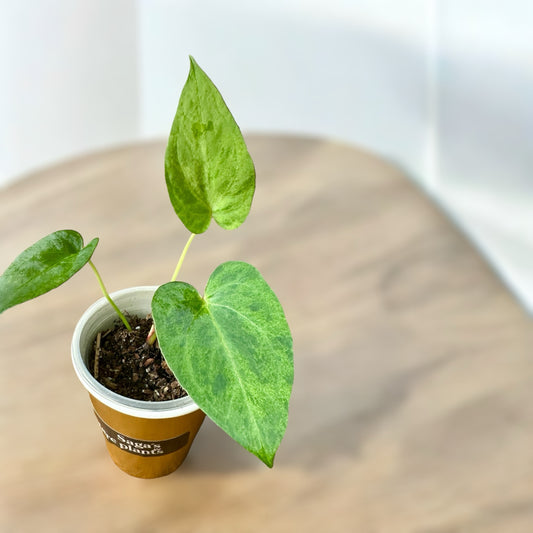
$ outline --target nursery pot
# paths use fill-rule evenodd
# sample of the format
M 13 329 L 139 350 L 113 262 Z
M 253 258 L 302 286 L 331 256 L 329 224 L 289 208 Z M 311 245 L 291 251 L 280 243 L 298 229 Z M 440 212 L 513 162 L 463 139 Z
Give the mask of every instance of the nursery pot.
M 74 368 L 79 379 L 88 392 L 108 450 L 113 460 L 120 469 L 133 476 L 143 478 L 153 478 L 166 475 L 176 470 L 185 459 L 192 443 L 204 419 L 205 415 L 189 396 L 169 401 L 152 402 L 131 399 L 113 392 L 102 385 L 92 376 L 87 367 L 90 353 L 98 332 L 108 329 L 117 321 L 117 315 L 106 299 L 102 298 L 96 302 L 83 314 L 74 331 L 71 350 Z M 151 300 L 157 286 L 128 288 L 112 294 L 112 298 L 121 310 L 135 316 L 146 317 L 151 311 Z

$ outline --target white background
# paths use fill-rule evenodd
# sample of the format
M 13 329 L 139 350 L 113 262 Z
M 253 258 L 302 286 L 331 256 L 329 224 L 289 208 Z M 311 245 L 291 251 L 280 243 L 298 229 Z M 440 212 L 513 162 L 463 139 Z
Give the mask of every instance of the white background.
M 359 145 L 394 161 L 436 198 L 473 238 L 523 304 L 533 311 L 533 70 L 533 0 L 271 0 L 267 2 L 248 0 L 17 0 L 0 0 L 0 184 L 5 184 L 29 172 L 85 152 L 143 139 L 166 136 L 188 71 L 188 57 L 191 53 L 217 84 L 243 131 L 287 132 L 318 135 Z

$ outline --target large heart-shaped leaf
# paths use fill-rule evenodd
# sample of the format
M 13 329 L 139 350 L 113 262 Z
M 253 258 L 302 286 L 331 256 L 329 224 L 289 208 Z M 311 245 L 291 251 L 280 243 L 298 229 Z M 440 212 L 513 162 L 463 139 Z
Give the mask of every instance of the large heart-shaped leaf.
M 176 114 L 172 125 L 165 156 L 165 178 L 170 199 L 175 211 L 189 231 L 196 234 L 204 232 L 208 227 L 212 217 L 223 229 L 234 229 L 243 223 L 249 212 L 255 188 L 255 169 L 241 132 L 218 90 L 191 56 L 189 75 L 181 94 Z
M 59 230 L 41 239 L 21 253 L 8 267 L 0 278 L 0 312 L 38 296 L 57 287 L 69 279 L 85 265 L 90 259 L 98 242 L 98 238 L 93 239 L 87 246 L 83 247 L 83 238 L 78 232 L 71 230 Z
M 152 300 L 152 310 L 161 350 L 169 366 L 191 397 L 208 416 L 234 439 L 271 467 L 277 449 L 286 430 L 289 400 L 293 379 L 292 338 L 283 310 L 276 296 L 257 270 L 249 264 L 240 262 L 228 262 L 219 266 L 210 277 L 203 299 L 193 286 L 182 282 L 170 282 L 158 288 Z

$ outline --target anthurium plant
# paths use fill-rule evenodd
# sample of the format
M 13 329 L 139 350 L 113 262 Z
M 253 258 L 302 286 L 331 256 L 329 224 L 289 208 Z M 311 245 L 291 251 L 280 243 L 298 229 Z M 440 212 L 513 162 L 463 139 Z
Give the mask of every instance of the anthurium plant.
M 182 91 L 165 153 L 165 178 L 171 204 L 184 225 L 191 233 L 170 281 L 159 287 L 153 297 L 151 306 L 154 325 L 147 340 L 151 343 L 157 341 L 166 362 L 182 386 L 201 409 L 234 439 L 270 467 L 287 427 L 288 406 L 293 380 L 292 338 L 283 309 L 275 294 L 255 267 L 245 262 L 230 261 L 219 265 L 209 277 L 203 296 L 190 284 L 177 280 L 181 266 L 194 236 L 208 230 L 212 219 L 224 229 L 234 229 L 241 225 L 249 213 L 255 188 L 255 169 L 241 132 L 218 90 L 191 56 L 189 74 Z M 93 269 L 103 293 L 126 328 L 131 329 L 127 318 L 111 299 L 91 258 L 99 240 L 95 238 L 85 245 L 82 236 L 74 230 L 59 230 L 43 238 L 22 252 L 0 277 L 0 312 L 50 291 L 66 281 L 87 264 Z

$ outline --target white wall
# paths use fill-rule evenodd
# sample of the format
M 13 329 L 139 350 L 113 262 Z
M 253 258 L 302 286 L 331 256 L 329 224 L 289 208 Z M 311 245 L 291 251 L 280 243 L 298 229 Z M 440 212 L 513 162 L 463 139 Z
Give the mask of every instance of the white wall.
M 188 53 L 192 55 L 216 82 L 243 130 L 276 131 L 317 134 L 361 144 L 402 162 L 417 174 L 423 174 L 428 113 L 426 89 L 427 48 L 427 2 L 423 0 L 371 0 L 355 2 L 348 0 L 313 1 L 277 0 L 262 2 L 203 0 L 185 0 L 178 3 L 165 0 L 139 0 L 143 133 L 158 136 L 168 131 L 188 69 Z
M 137 137 L 139 133 L 139 99 L 137 37 L 137 11 L 135 3 L 127 0 L 16 0 L 2 0 L 0 4 L 0 183 L 37 168 L 87 150 L 92 150 Z
M 242 0 L 93 0 L 0 0 L 0 182 L 72 155 L 137 139 L 166 136 L 188 71 L 188 54 L 192 54 L 218 85 L 243 130 L 314 134 L 358 144 L 398 163 L 442 203 L 476 241 L 526 307 L 533 309 L 533 152 L 530 147 L 533 130 L 533 36 L 533 2 L 529 0 L 273 0 L 265 3 Z

